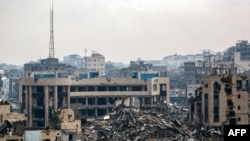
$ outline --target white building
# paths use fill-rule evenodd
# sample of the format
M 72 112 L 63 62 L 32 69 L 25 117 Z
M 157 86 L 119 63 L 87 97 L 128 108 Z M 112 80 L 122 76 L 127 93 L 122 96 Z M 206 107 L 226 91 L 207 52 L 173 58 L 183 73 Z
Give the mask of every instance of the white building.
M 10 87 L 9 88 L 10 84 L 10 81 L 7 77 L 3 76 L 2 79 L 3 86 L 2 87 L 2 99 L 7 100 L 8 100 L 9 95 L 9 91 Z
M 88 57 L 85 57 L 86 68 L 89 70 L 92 70 L 99 71 L 101 75 L 105 74 L 105 57 L 102 55 L 96 52 L 92 52 L 92 55 Z
M 250 70 L 250 61 L 248 60 L 241 60 L 241 53 L 239 52 L 234 52 L 234 61 L 235 67 L 237 67 L 239 72 L 241 73 L 245 71 Z

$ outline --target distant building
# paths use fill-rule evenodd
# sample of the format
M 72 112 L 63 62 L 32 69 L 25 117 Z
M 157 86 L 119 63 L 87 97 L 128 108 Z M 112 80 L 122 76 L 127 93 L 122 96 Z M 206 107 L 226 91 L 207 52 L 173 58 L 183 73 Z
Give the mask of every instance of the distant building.
M 31 73 L 38 72 L 40 72 L 53 71 L 57 73 L 57 77 L 60 78 L 66 77 L 71 74 L 72 74 L 77 70 L 76 67 L 63 63 L 59 63 L 59 60 L 56 58 L 46 58 L 48 59 L 43 59 L 38 62 L 36 62 L 26 63 L 24 66 L 25 73 L 25 77 L 30 77 Z
M 236 45 L 229 48 L 224 52 L 224 58 L 226 61 L 230 61 L 230 62 L 234 63 L 234 66 L 240 68 L 242 73 L 243 72 L 249 70 L 250 70 L 250 45 L 247 40 L 239 40 L 236 44 Z
M 85 65 L 84 60 L 84 58 L 77 54 L 70 54 L 72 55 L 64 56 L 63 58 L 63 62 L 66 64 L 74 66 L 80 69 L 81 68 L 85 68 L 84 63 Z
M 102 55 L 96 52 L 92 52 L 91 56 L 86 56 L 85 59 L 86 68 L 89 70 L 99 71 L 101 75 L 105 75 L 105 57 Z
M 2 99 L 7 100 L 9 100 L 10 86 L 10 80 L 5 76 L 3 76 L 1 82 L 2 80 Z
M 6 78 L 7 77 L 9 80 L 9 95 L 8 100 L 13 101 L 18 101 L 19 84 L 19 79 L 22 77 L 24 77 L 24 73 L 23 69 L 12 69 L 5 71 Z
M 175 55 L 167 56 L 162 59 L 162 64 L 166 66 L 168 66 L 168 71 L 177 71 L 180 66 L 183 66 L 185 61 L 187 61 L 187 56 L 184 56 L 176 54 Z
M 186 100 L 187 102 L 186 98 L 187 100 L 186 91 L 185 89 L 170 89 L 169 94 L 170 92 L 169 98 L 171 103 L 176 103 L 178 105 L 182 106 L 186 106 Z
M 195 91 L 201 86 L 198 84 L 193 84 L 195 85 L 189 84 L 187 86 L 187 91 L 186 89 L 187 95 L 187 97 L 188 99 L 196 97 L 195 96 Z
M 198 72 L 195 62 L 184 62 L 184 71 L 182 77 L 182 81 L 183 81 L 187 84 L 185 85 L 190 84 L 199 84 L 201 81 L 202 74 Z

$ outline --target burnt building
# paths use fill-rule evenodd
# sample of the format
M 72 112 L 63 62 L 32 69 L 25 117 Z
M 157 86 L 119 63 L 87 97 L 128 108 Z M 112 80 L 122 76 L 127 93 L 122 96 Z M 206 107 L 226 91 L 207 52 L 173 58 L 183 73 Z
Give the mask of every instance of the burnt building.
M 124 98 L 133 97 L 138 97 L 141 106 L 147 108 L 151 108 L 157 105 L 161 101 L 169 102 L 169 79 L 166 77 L 156 77 L 143 80 L 142 79 L 126 78 L 107 78 L 101 77 L 89 79 L 83 79 L 79 80 L 70 78 L 42 78 L 36 79 L 32 77 L 20 79 L 19 100 L 22 106 L 23 111 L 28 115 L 28 127 L 36 126 L 43 127 L 48 126 L 49 121 L 50 113 L 56 112 L 60 109 L 65 108 L 71 108 L 78 112 L 77 116 L 84 122 L 89 119 L 99 117 L 109 113 L 116 104 L 117 101 Z

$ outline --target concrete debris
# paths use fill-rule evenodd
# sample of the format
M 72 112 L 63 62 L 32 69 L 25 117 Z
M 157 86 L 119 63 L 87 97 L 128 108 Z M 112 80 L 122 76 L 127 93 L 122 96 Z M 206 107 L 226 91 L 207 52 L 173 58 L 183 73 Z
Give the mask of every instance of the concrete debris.
M 173 119 L 166 115 L 164 115 L 155 111 L 145 111 L 137 108 L 127 107 L 123 105 L 118 105 L 114 110 L 114 112 L 109 114 L 110 118 L 95 119 L 94 121 L 90 122 L 83 126 L 83 140 L 88 141 L 131 141 L 188 141 L 192 141 L 199 140 L 199 138 L 202 138 L 202 134 L 199 133 L 197 129 L 191 129 L 183 123 L 175 119 Z

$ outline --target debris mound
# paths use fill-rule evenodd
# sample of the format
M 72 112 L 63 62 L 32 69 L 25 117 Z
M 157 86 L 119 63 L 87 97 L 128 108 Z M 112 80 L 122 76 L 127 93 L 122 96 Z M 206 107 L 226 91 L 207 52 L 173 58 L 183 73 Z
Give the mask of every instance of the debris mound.
M 172 119 L 166 115 L 152 110 L 148 111 L 142 110 L 138 108 L 131 107 L 127 107 L 123 105 L 120 105 L 114 108 L 114 112 L 109 114 L 109 116 L 106 116 L 102 119 L 96 119 L 92 121 L 85 125 L 83 132 L 85 141 L 95 141 L 93 140 L 103 141 L 157 141 L 160 139 L 175 141 L 180 141 L 193 140 L 192 130 L 191 132 L 186 126 L 181 124 L 178 120 Z

